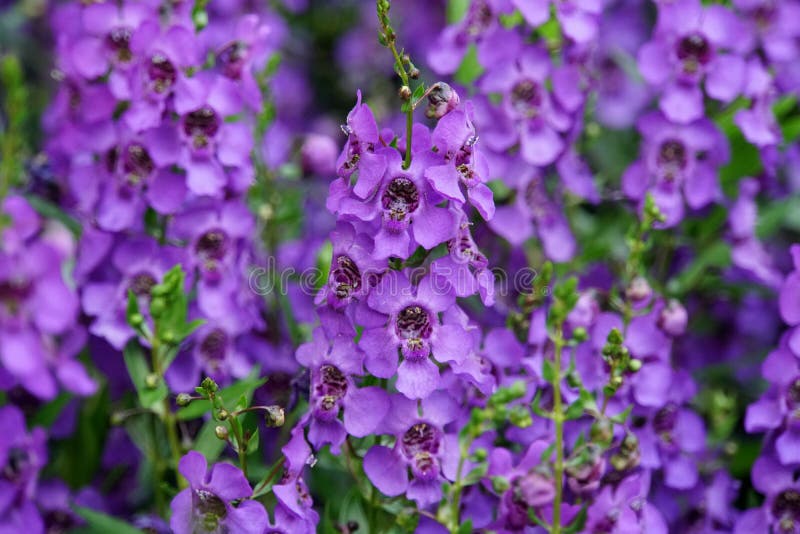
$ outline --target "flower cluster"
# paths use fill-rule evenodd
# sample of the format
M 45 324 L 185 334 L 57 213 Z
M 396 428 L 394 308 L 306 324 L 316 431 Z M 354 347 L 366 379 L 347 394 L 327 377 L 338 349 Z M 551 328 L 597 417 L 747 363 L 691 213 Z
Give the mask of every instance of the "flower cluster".
M 229 1 L 119 0 L 112 2 L 0 3 L 0 429 L 0 531 L 65 532 L 73 530 L 196 533 L 426 532 L 573 533 L 683 532 L 747 534 L 800 532 L 800 221 L 800 20 L 797 0 L 669 0 L 447 0 Z

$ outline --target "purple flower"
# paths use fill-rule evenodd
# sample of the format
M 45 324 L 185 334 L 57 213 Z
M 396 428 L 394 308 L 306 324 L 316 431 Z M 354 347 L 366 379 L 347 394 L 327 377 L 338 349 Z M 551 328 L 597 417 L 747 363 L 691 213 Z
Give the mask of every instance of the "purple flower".
M 161 248 L 151 239 L 132 239 L 119 243 L 111 255 L 111 269 L 101 278 L 87 282 L 83 287 L 81 302 L 84 311 L 94 319 L 89 329 L 91 333 L 103 338 L 118 350 L 122 350 L 128 340 L 134 336 L 134 332 L 127 323 L 125 314 L 129 289 L 138 298 L 141 310 L 145 313 L 149 306 L 150 291 L 170 268 L 181 261 L 181 250 L 169 247 Z
M 648 191 L 652 194 L 657 205 L 666 218 L 664 226 L 672 226 L 682 219 L 684 211 L 684 196 L 691 209 L 698 209 L 719 198 L 720 192 L 717 177 L 718 167 L 728 160 L 728 146 L 721 133 L 710 121 L 703 119 L 684 125 L 671 123 L 662 113 L 654 112 L 643 116 L 636 125 L 644 138 L 640 158 L 623 173 L 622 188 L 627 196 L 642 203 Z
M 388 316 L 386 325 L 365 329 L 359 342 L 359 347 L 365 354 L 365 363 L 368 371 L 378 377 L 389 378 L 398 373 L 397 389 L 409 398 L 424 399 L 437 389 L 440 377 L 437 365 L 432 361 L 431 356 L 439 362 L 460 362 L 470 350 L 470 339 L 459 324 L 442 324 L 438 315 L 454 305 L 454 295 L 449 284 L 437 284 L 433 276 L 425 276 L 415 288 L 403 273 L 393 271 L 384 276 L 367 300 L 371 308 Z M 403 357 L 398 368 L 398 355 Z
M 568 222 L 559 204 L 550 197 L 540 174 L 522 162 L 518 160 L 509 172 L 509 177 L 513 176 L 516 182 L 512 182 L 517 194 L 513 204 L 498 207 L 493 218 L 488 224 L 491 229 L 515 246 L 519 246 L 532 236 L 537 235 L 540 240 L 546 256 L 556 262 L 568 261 L 575 254 L 577 246 Z
M 385 171 L 367 176 L 363 167 L 360 171 L 358 181 L 352 191 L 356 194 L 342 199 L 338 207 L 338 214 L 346 220 L 361 221 L 369 225 L 374 233 L 374 243 L 373 258 L 384 259 L 391 257 L 408 258 L 418 245 L 430 249 L 452 237 L 455 232 L 455 220 L 452 212 L 446 208 L 436 206 L 442 200 L 422 176 L 435 156 L 418 152 L 407 171 L 403 169 L 401 155 L 394 149 L 381 149 L 375 156 L 386 160 Z M 362 184 L 366 200 L 358 198 Z
M 367 166 L 378 163 L 374 156 L 375 150 L 380 147 L 378 127 L 372 112 L 369 107 L 361 102 L 361 91 L 357 91 L 357 103 L 348 115 L 346 123 L 342 128 L 348 139 L 336 163 L 337 172 L 340 176 L 347 177 L 364 165 L 362 158 L 367 162 Z
M 431 272 L 445 280 L 452 286 L 457 297 L 466 297 L 478 293 L 486 307 L 494 304 L 494 274 L 488 269 L 489 264 L 488 260 L 478 248 L 470 232 L 470 221 L 463 215 L 457 230 L 456 237 L 447 242 L 448 255 L 433 261 L 431 265 Z
M 347 434 L 357 437 L 364 437 L 370 434 L 386 415 L 389 408 L 389 400 L 385 390 L 372 386 L 357 388 L 352 376 L 362 372 L 361 355 L 350 337 L 340 336 L 329 340 L 321 328 L 316 328 L 313 333 L 313 340 L 299 347 L 297 353 L 297 361 L 311 370 L 310 413 L 311 417 L 308 438 L 315 449 L 319 450 L 324 444 L 329 443 L 333 453 L 337 454 Z M 339 412 L 343 411 L 343 423 L 339 419 Z
M 209 470 L 205 456 L 195 451 L 190 451 L 180 461 L 179 470 L 189 483 L 190 487 L 182 491 L 172 500 L 170 526 L 175 534 L 184 534 L 209 533 L 228 531 L 257 534 L 262 534 L 268 523 L 267 513 L 263 506 L 256 501 L 246 499 L 252 495 L 252 488 L 240 470 L 232 465 L 225 463 L 217 463 Z M 233 506 L 232 501 L 241 501 L 237 506 Z
M 738 519 L 733 530 L 733 534 L 749 534 L 755 532 L 770 531 L 792 533 L 800 532 L 800 484 L 797 480 L 793 468 L 784 467 L 768 453 L 756 460 L 752 467 L 751 476 L 753 484 L 758 491 L 765 494 L 766 498 L 762 506 L 745 511 Z
M 513 58 L 491 66 L 479 81 L 479 88 L 486 93 L 501 93 L 503 102 L 500 107 L 491 111 L 484 121 L 479 113 L 476 117 L 478 128 L 490 148 L 497 151 L 506 151 L 519 141 L 521 158 L 532 165 L 543 166 L 553 163 L 566 147 L 562 135 L 572 126 L 572 119 L 566 109 L 575 109 L 572 99 L 581 99 L 579 84 L 574 80 L 566 78 L 562 87 L 561 79 L 554 74 L 550 58 L 544 49 L 537 47 L 527 47 Z M 552 84 L 559 86 L 552 96 L 546 85 L 552 74 Z
M 176 83 L 182 83 L 185 78 L 185 69 L 199 64 L 196 40 L 190 29 L 180 25 L 173 25 L 163 29 L 157 20 L 149 20 L 137 28 L 132 35 L 130 45 L 132 53 L 139 57 L 139 62 L 129 74 L 128 84 L 124 88 L 112 87 L 116 97 L 121 100 L 131 100 L 131 105 L 123 116 L 125 122 L 132 130 L 137 131 L 157 127 L 161 122 L 168 98 L 172 94 Z
M 290 441 L 281 449 L 285 459 L 285 467 L 283 476 L 278 484 L 273 487 L 273 492 L 277 500 L 274 516 L 274 524 L 269 525 L 271 529 L 286 534 L 312 534 L 316 532 L 316 527 L 319 522 L 319 516 L 313 507 L 313 503 L 308 489 L 302 477 L 302 472 L 306 465 L 315 463 L 310 448 L 304 437 L 304 425 L 298 425 L 292 430 Z
M 461 189 L 462 184 L 466 189 L 468 198 L 485 220 L 491 219 L 495 210 L 492 193 L 486 184 L 489 172 L 488 163 L 476 149 L 477 136 L 467 111 L 457 110 L 444 116 L 438 123 L 432 134 L 431 139 L 436 152 L 444 157 L 445 164 L 428 167 L 423 173 L 433 189 L 447 198 L 463 205 L 465 199 Z
M 385 263 L 371 258 L 372 241 L 367 234 L 357 232 L 351 224 L 344 222 L 340 222 L 331 234 L 331 240 L 333 247 L 333 253 L 327 283 L 321 290 L 315 300 L 318 304 L 325 302 L 335 309 L 339 309 L 366 296 L 375 284 L 379 276 L 385 268 Z
M 792 334 L 785 334 L 779 347 L 768 355 L 762 365 L 762 376 L 771 382 L 770 387 L 759 400 L 748 406 L 745 421 L 745 428 L 749 433 L 775 430 L 775 452 L 781 463 L 788 465 L 800 462 L 800 366 L 796 357 L 790 349 L 792 345 Z
M 416 402 L 398 395 L 391 398 L 391 413 L 385 419 L 382 433 L 394 434 L 397 440 L 393 448 L 377 445 L 370 448 L 364 458 L 364 469 L 371 482 L 383 493 L 389 496 L 405 495 L 422 507 L 438 501 L 441 497 L 441 486 L 445 479 L 454 480 L 458 457 L 458 447 L 457 436 L 444 432 L 444 426 L 455 418 L 457 405 L 446 393 L 438 392 L 422 401 L 420 414 Z
M 703 117 L 703 94 L 699 86 L 704 80 L 706 93 L 712 98 L 729 103 L 744 90 L 746 67 L 744 59 L 740 56 L 748 45 L 747 30 L 732 10 L 720 5 L 704 6 L 697 0 L 682 0 L 677 2 L 659 4 L 659 21 L 654 38 L 642 46 L 638 55 L 639 70 L 646 81 L 661 90 L 660 107 L 669 120 L 683 124 L 687 124 Z
M 668 529 L 663 517 L 657 508 L 646 501 L 650 483 L 650 477 L 646 471 L 629 475 L 616 486 L 606 485 L 595 498 L 593 504 L 588 508 L 586 532 L 612 532 L 616 533 L 643 532 L 658 534 L 666 534 Z
M 27 432 L 25 419 L 21 411 L 13 405 L 0 408 L 0 424 L 4 430 L 0 443 L 0 463 L 3 467 L 3 474 L 0 478 L 0 531 L 11 532 L 15 529 L 30 529 L 34 531 L 43 531 L 42 520 L 33 500 L 37 489 L 39 474 L 47 462 L 46 433 L 39 427 Z
M 577 43 L 582 44 L 588 43 L 596 38 L 598 31 L 598 20 L 604 4 L 597 0 L 571 0 L 567 2 L 553 2 L 557 18 L 565 35 Z M 512 0 L 513 4 L 520 10 L 527 23 L 534 27 L 540 26 L 549 20 L 551 3 L 549 0 Z
M 488 65 L 500 55 L 509 54 L 509 49 L 513 50 L 512 42 L 520 40 L 518 36 L 514 33 L 503 30 L 499 22 L 499 15 L 509 13 L 513 8 L 507 0 L 477 0 L 469 3 L 468 11 L 462 21 L 457 24 L 446 27 L 429 50 L 427 60 L 433 70 L 440 74 L 451 74 L 456 71 L 468 49 L 469 45 L 475 43 L 477 47 L 479 62 L 484 65 Z M 496 46 L 501 40 L 505 40 L 506 48 Z

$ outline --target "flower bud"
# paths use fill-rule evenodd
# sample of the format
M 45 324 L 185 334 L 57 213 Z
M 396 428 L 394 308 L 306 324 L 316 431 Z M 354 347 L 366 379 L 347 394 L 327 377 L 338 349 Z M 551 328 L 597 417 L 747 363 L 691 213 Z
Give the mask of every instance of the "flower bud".
M 494 491 L 498 493 L 502 493 L 509 489 L 510 485 L 509 481 L 505 478 L 500 476 L 491 476 L 492 487 Z
M 176 396 L 176 404 L 181 407 L 186 406 L 190 404 L 192 400 L 192 398 L 189 394 L 185 393 L 181 393 Z
M 641 369 L 642 365 L 642 361 L 637 359 L 631 359 L 628 364 L 628 367 L 631 372 L 637 372 Z
M 225 441 L 228 439 L 229 435 L 228 429 L 224 426 L 220 425 L 215 427 L 215 434 L 218 439 Z
M 688 315 L 686 309 L 676 300 L 672 299 L 667 303 L 666 307 L 662 310 L 658 320 L 658 326 L 667 334 L 674 337 L 680 336 L 685 333 L 688 322 Z
M 151 390 L 155 389 L 159 384 L 159 380 L 160 380 L 158 375 L 154 373 L 149 373 L 145 378 L 145 387 Z
M 602 445 L 610 444 L 613 438 L 613 424 L 608 419 L 596 420 L 592 426 L 590 432 L 590 437 L 591 441 Z
M 420 75 L 420 71 L 416 67 L 412 67 L 409 72 L 409 77 L 412 79 L 418 79 Z
M 214 380 L 209 377 L 205 377 L 201 383 L 201 388 L 205 391 L 209 393 L 214 393 L 218 391 L 218 386 Z
M 523 502 L 531 507 L 539 507 L 552 503 L 555 493 L 555 487 L 552 478 L 536 470 L 533 470 L 524 476 L 519 478 L 517 484 L 516 491 Z
M 652 289 L 647 279 L 641 276 L 634 278 L 629 286 L 626 290 L 626 298 L 634 304 L 643 304 L 650 300 L 652 293 Z
M 228 411 L 224 409 L 220 409 L 217 413 L 217 419 L 221 421 L 223 421 L 227 420 L 230 415 Z
M 428 94 L 429 105 L 426 111 L 426 117 L 440 119 L 449 112 L 457 108 L 460 102 L 459 94 L 447 84 L 443 82 L 437 82 L 431 88 Z
M 265 420 L 267 427 L 271 427 L 271 428 L 283 426 L 285 419 L 285 414 L 283 408 L 276 405 L 266 406 L 265 415 Z
M 144 318 L 142 314 L 140 313 L 134 313 L 130 315 L 129 320 L 130 325 L 134 328 L 137 328 L 141 326 L 144 322 Z
M 404 85 L 402 86 L 401 86 L 398 92 L 399 95 L 402 100 L 407 101 L 411 98 L 412 94 L 411 90 L 408 86 Z
M 567 461 L 566 472 L 568 476 L 567 482 L 571 490 L 578 494 L 591 492 L 597 489 L 599 486 L 606 467 L 606 461 L 603 455 L 603 449 L 595 443 L 587 443 L 577 449 L 572 453 Z

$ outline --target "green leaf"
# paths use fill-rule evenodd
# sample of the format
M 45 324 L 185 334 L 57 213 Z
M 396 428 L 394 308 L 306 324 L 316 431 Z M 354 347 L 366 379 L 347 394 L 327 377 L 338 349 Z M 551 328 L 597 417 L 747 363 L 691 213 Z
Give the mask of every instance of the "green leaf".
M 112 532 L 115 534 L 142 534 L 141 530 L 123 521 L 97 511 L 85 507 L 75 506 L 73 510 L 86 521 L 87 525 L 71 531 L 77 534 L 107 534 Z
M 226 442 L 217 438 L 215 431 L 216 427 L 219 423 L 213 419 L 209 419 L 204 424 L 197 436 L 193 449 L 199 452 L 205 456 L 209 463 L 215 461 L 223 451 L 226 445 Z
M 483 72 L 483 68 L 478 60 L 476 48 L 474 44 L 471 44 L 460 65 L 456 72 L 454 74 L 454 79 L 459 83 L 463 85 L 469 85 L 477 79 Z
M 569 405 L 565 413 L 566 420 L 571 420 L 576 419 L 580 417 L 584 414 L 585 409 L 583 403 L 580 398 L 576 400 L 576 401 Z
M 243 394 L 248 402 L 252 397 L 253 392 L 267 381 L 267 377 L 259 378 L 260 368 L 255 367 L 247 377 L 227 387 L 220 390 L 217 394 L 225 401 L 230 402 L 235 399 L 239 399 Z M 207 399 L 193 401 L 187 406 L 182 408 L 177 411 L 177 418 L 180 420 L 185 420 L 197 418 L 202 416 L 211 409 L 211 404 Z
M 33 427 L 38 426 L 49 428 L 55 423 L 61 413 L 73 396 L 65 392 L 61 392 L 56 398 L 42 406 L 33 416 L 29 422 L 29 426 Z
M 42 197 L 30 194 L 24 196 L 29 203 L 42 217 L 56 220 L 65 226 L 71 233 L 77 237 L 81 236 L 82 228 L 80 223 L 74 218 L 69 215 L 56 205 L 49 202 Z
M 458 534 L 471 534 L 473 531 L 472 524 L 472 520 L 468 519 L 458 527 Z
M 562 530 L 565 534 L 576 534 L 583 531 L 587 518 L 587 513 L 588 505 L 584 504 L 581 509 L 576 515 L 573 519 L 571 523 Z
M 721 241 L 717 241 L 701 251 L 691 264 L 682 271 L 674 278 L 668 282 L 667 287 L 669 293 L 680 295 L 685 293 L 692 288 L 697 285 L 702 278 L 709 275 L 709 271 L 713 268 L 723 268 L 729 266 L 731 262 L 731 249 L 730 245 Z
M 553 383 L 556 378 L 556 371 L 554 365 L 552 361 L 544 358 L 543 363 L 542 372 L 544 380 L 549 383 Z
M 609 418 L 612 421 L 618 424 L 624 425 L 630 414 L 632 409 L 632 405 L 628 405 L 624 411 L 616 415 Z
M 123 357 L 130 376 L 136 388 L 139 398 L 141 406 L 158 411 L 163 400 L 167 398 L 168 393 L 168 389 L 163 379 L 159 379 L 155 387 L 148 387 L 147 382 L 147 377 L 152 373 L 146 361 L 144 353 L 137 340 L 131 340 L 125 347 L 123 351 Z

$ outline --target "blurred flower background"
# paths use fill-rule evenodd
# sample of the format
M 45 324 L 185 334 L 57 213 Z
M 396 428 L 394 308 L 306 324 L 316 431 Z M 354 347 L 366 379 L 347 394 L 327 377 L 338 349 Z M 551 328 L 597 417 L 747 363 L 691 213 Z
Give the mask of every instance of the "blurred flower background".
M 0 532 L 296 533 L 313 532 L 785 533 L 800 532 L 800 152 L 800 3 L 793 0 L 606 0 L 152 0 L 84 1 L 0 0 L 0 480 Z

